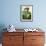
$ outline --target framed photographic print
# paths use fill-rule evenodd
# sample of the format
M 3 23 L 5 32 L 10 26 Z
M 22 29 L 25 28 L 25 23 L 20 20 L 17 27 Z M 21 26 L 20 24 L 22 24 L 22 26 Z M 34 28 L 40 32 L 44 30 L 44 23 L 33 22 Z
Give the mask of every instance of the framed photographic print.
M 32 11 L 33 7 L 32 5 L 20 5 L 20 20 L 23 21 L 27 22 L 25 21 L 29 22 L 33 20 L 33 18 L 31 17 L 33 17 L 32 13 L 33 9 Z

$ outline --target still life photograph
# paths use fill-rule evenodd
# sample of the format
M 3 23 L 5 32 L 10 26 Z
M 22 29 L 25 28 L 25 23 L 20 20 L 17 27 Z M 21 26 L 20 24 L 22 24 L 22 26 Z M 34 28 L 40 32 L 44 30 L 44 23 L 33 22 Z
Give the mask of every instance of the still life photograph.
M 21 21 L 28 21 L 26 22 L 31 21 L 32 21 L 33 18 L 31 17 L 33 16 L 32 13 L 32 7 L 33 9 L 32 5 L 20 5 L 20 17 Z

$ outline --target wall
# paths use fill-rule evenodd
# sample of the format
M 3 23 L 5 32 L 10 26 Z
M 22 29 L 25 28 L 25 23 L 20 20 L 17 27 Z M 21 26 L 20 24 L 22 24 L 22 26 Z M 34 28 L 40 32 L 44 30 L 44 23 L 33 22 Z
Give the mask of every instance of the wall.
M 17 28 L 27 28 L 31 27 L 29 28 L 34 27 L 39 27 L 44 29 L 45 32 L 46 24 L 45 26 L 46 22 L 45 19 L 46 21 L 46 12 L 45 14 L 46 10 L 45 7 L 46 9 L 45 3 L 46 5 L 46 1 L 44 0 L 45 1 L 37 0 L 27 0 L 29 1 L 25 0 L 0 0 L 1 8 L 0 21 L 0 26 L 2 24 L 6 26 L 10 24 L 12 24 Z M 20 19 L 20 5 L 28 5 L 26 4 L 31 5 L 33 5 L 33 21 L 31 22 L 21 22 Z
M 44 29 L 45 32 L 46 24 L 46 20 L 45 22 L 46 18 L 46 8 L 45 3 L 46 5 L 46 0 L 42 1 L 44 0 L 27 0 L 29 1 L 25 0 L 0 0 L 1 7 L 0 5 L 1 8 L 0 11 L 1 9 L 0 13 L 1 11 L 0 18 L 0 26 L 2 24 L 6 26 L 10 24 L 12 24 L 17 28 L 28 28 L 31 27 L 29 28 L 34 27 L 39 27 Z M 20 5 L 33 5 L 33 21 L 31 22 L 21 22 L 20 19 Z

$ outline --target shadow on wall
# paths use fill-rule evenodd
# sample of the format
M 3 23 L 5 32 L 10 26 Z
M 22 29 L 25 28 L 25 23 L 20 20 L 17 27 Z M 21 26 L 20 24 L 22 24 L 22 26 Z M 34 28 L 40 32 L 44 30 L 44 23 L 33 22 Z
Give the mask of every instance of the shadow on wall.
M 7 31 L 3 29 L 7 27 L 3 24 L 0 24 L 0 43 L 2 43 L 2 36 L 4 35 L 1 33 Z

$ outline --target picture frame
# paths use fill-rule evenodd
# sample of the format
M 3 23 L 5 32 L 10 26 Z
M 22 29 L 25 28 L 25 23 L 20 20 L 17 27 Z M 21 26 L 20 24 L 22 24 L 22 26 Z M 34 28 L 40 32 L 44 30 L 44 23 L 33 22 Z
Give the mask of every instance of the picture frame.
M 20 5 L 20 20 L 25 22 L 29 22 L 33 21 L 33 5 Z

